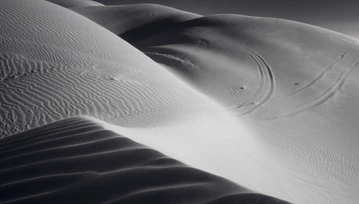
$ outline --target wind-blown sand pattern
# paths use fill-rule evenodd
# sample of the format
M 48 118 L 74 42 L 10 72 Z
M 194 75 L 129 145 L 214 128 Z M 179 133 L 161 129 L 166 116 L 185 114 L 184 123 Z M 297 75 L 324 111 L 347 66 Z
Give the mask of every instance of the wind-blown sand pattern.
M 72 118 L 37 128 L 3 140 L 1 144 L 0 161 L 0 189 L 2 193 L 0 197 L 0 203 L 99 203 L 219 203 L 285 203 L 273 198 L 255 193 L 245 188 L 236 185 L 224 179 L 189 167 L 154 150 L 134 142 L 127 138 L 105 129 L 93 122 L 82 118 Z
M 181 162 L 175 163 L 203 175 L 215 184 L 212 193 L 205 187 L 195 185 L 188 188 L 204 188 L 203 195 L 211 194 L 214 198 L 207 200 L 189 200 L 188 202 L 208 202 L 224 195 L 246 188 L 243 192 L 256 192 L 294 203 L 333 204 L 344 203 L 359 203 L 359 151 L 358 128 L 359 111 L 356 107 L 359 99 L 358 66 L 359 47 L 358 41 L 347 36 L 317 27 L 285 20 L 234 15 L 202 16 L 162 6 L 145 4 L 137 5 L 107 6 L 84 0 L 69 1 L 51 0 L 52 3 L 41 0 L 1 0 L 0 6 L 0 53 L 0 138 L 1 152 L 9 152 L 0 160 L 5 162 L 3 169 L 8 174 L 0 184 L 10 191 L 19 191 L 19 195 L 0 194 L 0 201 L 5 202 L 30 196 L 18 189 L 25 187 L 14 183 L 36 177 L 18 178 L 20 174 L 25 177 L 26 168 L 12 171 L 15 165 L 25 165 L 43 158 L 26 152 L 18 153 L 30 158 L 25 161 L 11 153 L 33 141 L 26 139 L 26 134 L 32 134 L 31 138 L 42 140 L 37 131 L 49 130 L 43 137 L 53 137 L 64 132 L 65 128 L 56 134 L 57 125 L 62 124 L 71 130 L 71 121 L 77 121 L 79 138 L 91 140 L 91 136 L 84 136 L 86 128 L 99 130 L 100 125 L 108 130 L 102 137 L 107 138 L 107 133 L 114 137 L 139 143 L 158 152 Z M 98 202 L 107 202 L 125 195 L 112 189 L 108 191 L 97 190 L 98 195 L 104 193 Z M 71 184 L 72 179 L 87 175 L 76 175 L 72 177 L 51 177 L 40 181 L 46 183 L 54 179 L 66 186 Z M 38 195 L 61 187 L 41 183 L 33 195 Z M 66 196 L 65 190 L 60 192 L 61 199 L 87 199 L 80 197 Z M 106 156 L 103 162 L 113 162 L 120 165 L 121 161 Z M 107 179 L 98 181 L 92 172 L 90 178 L 99 186 Z M 77 116 L 90 116 L 93 122 L 83 119 L 68 119 Z M 80 149 L 74 148 L 72 161 L 76 161 L 76 154 L 81 155 Z M 51 195 L 33 197 L 33 199 L 50 199 Z M 55 167 L 45 162 L 44 171 Z M 121 147 L 108 145 L 108 152 L 112 147 L 119 151 Z M 265 198 L 259 194 L 250 194 L 259 199 Z M 40 168 L 35 165 L 31 167 L 36 173 Z M 61 154 L 71 154 L 66 147 Z M 231 188 L 221 191 L 222 184 Z M 180 201 L 175 195 L 170 202 Z M 80 141 L 73 141 L 73 145 L 81 145 Z M 123 178 L 117 177 L 113 182 L 118 182 Z M 43 145 L 43 150 L 53 147 Z M 132 162 L 122 154 L 125 161 Z M 244 187 L 240 188 L 227 180 Z M 145 186 L 138 186 L 138 192 Z M 28 152 L 40 151 L 35 148 Z M 174 194 L 182 191 L 179 187 Z M 96 154 L 97 150 L 88 154 Z

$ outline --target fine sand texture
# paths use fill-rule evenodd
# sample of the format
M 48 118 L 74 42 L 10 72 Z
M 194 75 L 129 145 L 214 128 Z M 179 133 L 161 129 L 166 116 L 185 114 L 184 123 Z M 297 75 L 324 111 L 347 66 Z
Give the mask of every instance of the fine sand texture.
M 2 171 L 0 187 L 19 194 L 0 196 L 0 203 L 32 196 L 36 199 L 58 198 L 85 201 L 81 194 L 99 194 L 98 202 L 109 202 L 113 199 L 143 199 L 148 196 L 155 200 L 157 195 L 171 193 L 171 203 L 180 203 L 181 186 L 185 184 L 183 191 L 199 192 L 198 197 L 184 193 L 186 201 L 196 203 L 216 201 L 223 196 L 236 195 L 221 203 L 256 198 L 275 203 L 275 199 L 263 196 L 259 193 L 294 203 L 305 204 L 359 204 L 359 141 L 358 136 L 359 104 L 359 41 L 339 33 L 308 25 L 286 20 L 235 15 L 221 15 L 203 16 L 163 6 L 150 4 L 107 6 L 84 0 L 69 1 L 53 0 L 1 0 L 0 6 L 0 54 L 0 138 Z M 170 161 L 199 176 L 182 177 L 171 185 L 168 179 L 153 178 L 147 170 L 142 175 L 140 162 L 164 156 Z M 120 142 L 102 146 L 97 140 L 106 140 L 127 141 L 137 147 L 144 147 L 154 155 L 139 159 L 129 153 L 101 154 L 128 148 Z M 120 184 L 127 174 L 114 174 L 110 180 L 106 173 L 130 166 L 141 169 L 133 174 L 148 179 L 149 183 L 134 182 L 131 190 Z M 51 141 L 65 137 L 67 128 L 71 133 L 75 125 L 77 130 L 70 134 L 68 145 L 76 146 L 71 150 Z M 84 182 L 93 182 L 95 186 L 108 184 L 109 190 L 95 190 L 91 187 L 84 188 Z M 29 195 L 21 190 L 32 182 L 41 182 Z M 188 182 L 201 182 L 199 178 L 206 178 L 213 189 L 205 185 L 186 186 Z M 86 138 L 100 149 L 89 149 L 81 144 Z M 77 156 L 85 165 L 67 167 L 66 161 L 76 163 Z M 38 152 L 49 150 L 55 151 L 47 157 Z M 183 174 L 184 170 L 175 168 L 173 174 Z M 172 190 L 163 187 L 172 185 L 180 187 Z M 148 194 L 146 188 L 160 189 Z M 100 164 L 86 163 L 88 158 Z M 138 191 L 146 193 L 128 197 Z M 55 186 L 51 179 L 58 181 L 60 186 Z M 77 116 L 90 117 L 70 119 Z M 157 171 L 164 171 L 161 165 Z M 88 157 L 80 155 L 100 155 Z
M 217 203 L 236 204 L 240 203 L 253 204 L 282 204 L 286 203 L 273 198 L 255 193 L 245 188 L 236 185 L 229 181 L 185 165 L 154 150 L 104 128 L 88 119 L 80 118 L 71 118 L 37 128 L 2 140 L 0 155 L 0 203 L 150 203 L 181 203 L 186 204 L 199 203 L 204 204 Z

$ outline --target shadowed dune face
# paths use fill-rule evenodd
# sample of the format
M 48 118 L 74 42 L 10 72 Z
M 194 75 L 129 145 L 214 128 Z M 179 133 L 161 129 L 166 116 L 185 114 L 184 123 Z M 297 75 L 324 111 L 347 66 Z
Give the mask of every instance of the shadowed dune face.
M 140 40 L 164 31 L 174 26 L 183 22 L 198 18 L 200 15 L 178 10 L 176 9 L 159 5 L 149 4 L 137 4 L 135 5 L 113 6 L 108 6 L 100 7 L 96 6 L 90 7 L 81 7 L 73 8 L 72 10 L 86 17 L 103 26 L 114 33 L 121 34 L 121 38 L 122 38 L 129 42 L 139 41 Z
M 270 197 L 258 194 L 234 184 L 222 178 L 194 169 L 145 146 L 141 145 L 102 127 L 92 121 L 80 118 L 72 118 L 37 128 L 2 140 L 0 144 L 0 203 L 121 203 L 181 203 L 185 204 L 198 203 L 229 203 L 274 204 L 287 203 Z

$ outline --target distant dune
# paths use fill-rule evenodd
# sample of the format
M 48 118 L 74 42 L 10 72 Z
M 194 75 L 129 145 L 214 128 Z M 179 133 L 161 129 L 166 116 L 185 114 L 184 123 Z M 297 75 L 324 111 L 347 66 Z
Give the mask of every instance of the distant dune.
M 135 5 L 111 6 L 101 6 L 81 7 L 71 8 L 71 10 L 75 11 L 101 25 L 116 34 L 120 35 L 122 39 L 132 43 L 136 41 L 142 40 L 154 35 L 158 34 L 184 22 L 186 22 L 201 17 L 200 15 L 187 12 L 164 6 L 152 4 L 133 4 Z
M 106 6 L 93 1 L 45 0 L 2 0 L 0 7 L 0 43 L 0 139 L 0 193 L 0 203 L 19 202 L 43 202 L 130 203 L 150 200 L 156 203 L 281 203 L 277 198 L 293 203 L 334 204 L 359 203 L 359 146 L 358 133 L 359 45 L 356 39 L 321 28 L 286 20 L 235 15 L 221 15 L 203 16 L 163 6 L 150 4 Z
M 92 6 L 100 6 L 104 5 L 100 3 L 95 1 L 89 0 L 45 0 L 54 3 L 67 8 L 85 7 Z

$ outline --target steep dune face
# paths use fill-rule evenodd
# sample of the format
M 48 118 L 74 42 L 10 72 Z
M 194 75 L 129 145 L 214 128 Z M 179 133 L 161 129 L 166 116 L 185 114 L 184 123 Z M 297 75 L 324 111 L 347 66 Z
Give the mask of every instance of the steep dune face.
M 359 48 L 357 40 L 344 35 L 320 28 L 286 20 L 229 15 L 217 15 L 202 17 L 176 24 L 159 33 L 153 33 L 137 39 L 124 38 L 137 48 L 199 90 L 227 107 L 241 118 L 246 118 L 252 121 L 258 133 L 259 140 L 263 142 L 271 156 L 267 159 L 275 158 L 274 162 L 288 170 L 307 187 L 321 189 L 314 197 L 319 200 L 304 201 L 312 203 L 349 203 L 358 201 L 359 167 L 359 142 L 357 138 L 357 124 L 359 113 L 356 107 L 359 99 L 358 91 L 358 64 Z M 125 33 L 136 33 L 142 29 L 138 28 L 132 30 L 112 31 L 121 36 Z M 121 21 L 121 16 L 112 15 L 115 20 Z M 96 20 L 96 15 L 90 17 Z
M 185 204 L 204 203 L 239 203 L 264 204 L 285 203 L 273 198 L 255 193 L 216 176 L 194 169 L 145 146 L 141 145 L 102 127 L 94 122 L 81 118 L 72 118 L 31 130 L 2 140 L 0 144 L 0 203 L 14 202 L 19 203 L 181 203 Z

